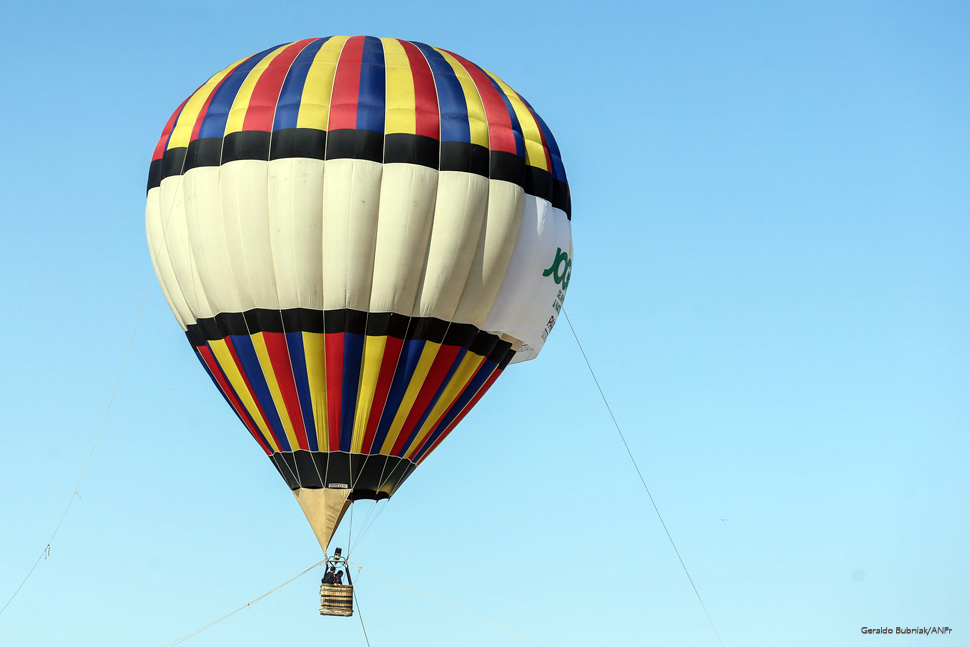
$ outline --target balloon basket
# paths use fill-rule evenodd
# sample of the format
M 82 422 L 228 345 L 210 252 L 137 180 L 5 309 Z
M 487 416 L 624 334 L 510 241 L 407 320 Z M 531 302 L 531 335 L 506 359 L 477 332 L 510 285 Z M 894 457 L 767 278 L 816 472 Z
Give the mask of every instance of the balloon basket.
M 321 596 L 321 601 L 320 614 L 327 616 L 338 616 L 349 617 L 353 615 L 353 585 L 346 585 L 321 584 L 320 592 Z

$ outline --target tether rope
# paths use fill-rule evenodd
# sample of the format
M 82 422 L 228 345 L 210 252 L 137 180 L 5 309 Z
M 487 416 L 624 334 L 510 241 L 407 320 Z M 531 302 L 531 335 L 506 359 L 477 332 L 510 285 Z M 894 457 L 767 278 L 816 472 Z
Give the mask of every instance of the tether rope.
M 324 563 L 327 560 L 321 560 L 290 579 L 257 597 L 249 602 L 211 622 L 168 643 L 166 643 L 161 647 L 174 647 L 190 639 L 252 605 L 294 581 Z M 549 644 L 536 639 L 477 615 L 410 587 L 353 562 L 347 562 L 358 568 L 357 580 L 361 571 L 365 571 L 403 588 L 477 619 L 531 641 L 547 647 L 553 647 Z M 366 642 L 369 647 L 370 643 L 363 622 L 355 586 L 354 599 Z
M 373 505 L 365 518 L 365 521 L 362 523 L 363 529 L 359 530 L 357 538 L 352 547 L 348 549 L 348 559 L 350 555 L 362 541 L 364 537 L 374 525 L 377 520 L 386 508 L 386 506 L 380 506 L 379 511 L 377 509 L 381 502 L 377 501 Z
M 370 647 L 369 639 L 365 628 L 360 605 L 356 590 L 356 588 L 352 591 L 353 599 L 357 609 L 357 614 L 360 621 L 362 630 L 365 640 L 366 644 Z M 358 576 L 360 572 L 360 568 L 358 568 Z
M 289 584 L 324 563 L 327 560 L 321 560 L 290 579 L 257 597 L 238 608 L 211 622 L 189 633 L 182 636 L 171 642 L 163 644 L 163 647 L 173 647 L 182 643 L 228 618 L 237 613 L 247 608 L 278 590 Z
M 623 434 L 616 418 L 586 354 L 564 307 L 561 312 L 564 315 L 585 362 L 604 403 L 612 419 L 615 428 L 638 475 L 644 489 L 649 499 L 675 553 L 705 614 L 711 625 L 719 642 L 723 647 L 724 643 L 708 610 L 692 578 L 668 528 L 651 493 L 629 446 Z
M 34 572 L 42 559 L 46 559 L 50 554 L 51 545 L 76 498 L 80 498 L 79 488 L 86 474 L 103 431 L 109 413 L 126 367 L 152 284 L 154 280 L 154 271 L 153 271 L 147 285 L 133 330 L 116 381 L 100 424 L 95 439 L 76 485 L 62 514 L 44 549 L 18 587 L 0 610 L 0 616 L 6 610 Z

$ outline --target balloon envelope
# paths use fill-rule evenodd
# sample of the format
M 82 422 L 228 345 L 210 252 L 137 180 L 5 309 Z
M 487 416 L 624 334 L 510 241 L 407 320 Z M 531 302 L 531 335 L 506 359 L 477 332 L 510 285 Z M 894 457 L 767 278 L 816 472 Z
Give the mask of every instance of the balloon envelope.
M 536 357 L 555 323 L 570 279 L 572 259 L 569 192 L 559 151 L 551 132 L 527 102 L 500 79 L 458 55 L 423 44 L 388 38 L 333 36 L 284 44 L 235 62 L 209 79 L 181 104 L 165 126 L 150 167 L 146 213 L 148 240 L 155 269 L 168 303 L 210 378 L 296 495 L 324 549 L 350 500 L 389 498 L 478 401 L 508 364 Z

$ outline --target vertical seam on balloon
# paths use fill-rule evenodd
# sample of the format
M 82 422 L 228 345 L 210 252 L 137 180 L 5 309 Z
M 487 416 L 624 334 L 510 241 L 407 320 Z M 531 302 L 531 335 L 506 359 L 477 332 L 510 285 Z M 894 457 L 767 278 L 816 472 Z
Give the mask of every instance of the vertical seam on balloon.
M 377 233 L 380 228 L 380 202 L 384 180 L 384 166 L 386 155 L 387 125 L 388 121 L 388 84 L 386 68 L 387 62 L 387 52 L 385 48 L 383 39 L 376 39 L 382 50 L 385 69 L 384 84 L 384 115 L 382 139 L 381 164 L 381 175 L 380 186 L 378 190 L 378 203 L 376 207 L 376 221 L 373 228 L 375 233 L 372 252 L 372 258 L 368 296 L 368 303 L 364 319 L 363 340 L 354 410 L 354 419 L 351 426 L 350 451 L 352 458 L 357 432 L 357 411 L 361 396 L 361 387 L 364 376 L 364 364 L 367 351 L 367 337 L 368 323 L 370 319 L 374 287 L 374 270 L 377 261 L 376 257 Z M 351 493 L 355 488 L 357 483 L 364 472 L 369 456 L 365 454 L 356 477 L 351 468 Z M 359 453 L 363 454 L 363 442 L 366 432 L 366 428 L 361 431 L 361 449 Z M 353 460 L 350 467 L 353 468 Z
M 266 210 L 267 225 L 269 230 L 269 250 L 275 288 L 278 313 L 281 325 L 283 344 L 286 351 L 286 366 L 280 370 L 288 371 L 295 390 L 297 381 L 293 367 L 293 360 L 286 328 L 286 322 L 282 312 L 283 308 L 275 249 L 272 222 L 272 209 L 269 185 L 271 170 L 272 147 L 274 132 L 273 127 L 275 123 L 282 89 L 295 61 L 303 51 L 317 39 L 305 39 L 302 46 L 293 56 L 285 72 L 276 93 L 273 114 L 269 128 L 269 143 L 266 154 L 265 170 L 267 185 L 266 197 L 267 201 Z M 298 392 L 296 393 L 300 430 L 294 420 L 294 415 L 284 398 L 281 404 L 286 411 L 297 440 L 298 447 L 293 448 L 294 463 L 297 467 L 298 484 L 302 487 L 299 467 L 296 463 L 296 451 L 310 449 L 306 425 L 300 405 Z M 313 460 L 310 462 L 322 483 L 322 477 Z M 270 370 L 276 372 L 277 368 L 271 361 Z M 300 447 L 301 433 L 303 443 L 307 447 Z M 295 164 L 290 160 L 288 164 Z
M 219 182 L 219 200 L 221 229 L 222 229 L 227 252 L 228 269 L 233 279 L 231 283 L 235 289 L 237 305 L 240 307 L 242 318 L 247 331 L 247 335 L 252 339 L 252 332 L 248 320 L 245 315 L 246 311 L 243 306 L 239 288 L 232 265 L 231 259 L 228 253 L 230 249 L 228 239 L 224 204 L 222 196 L 223 164 L 225 149 L 225 141 L 229 124 L 229 119 L 227 119 L 220 146 L 220 163 L 218 168 Z M 281 460 L 293 477 L 293 479 L 299 486 L 300 482 L 298 473 L 294 473 L 294 471 L 285 460 Z M 277 433 L 267 419 L 266 421 L 267 430 L 275 437 Z M 243 258 L 243 265 L 246 266 L 245 259 L 245 245 L 241 244 L 239 251 Z M 247 272 L 245 277 L 249 285 L 250 293 L 254 292 L 252 282 Z M 243 82 L 259 68 L 258 63 L 253 69 L 248 72 Z M 237 203 L 239 195 L 239 184 L 237 178 L 235 184 L 235 192 L 237 196 Z M 284 453 L 282 445 L 277 436 L 276 444 L 280 449 L 280 454 Z M 280 431 L 285 437 L 285 430 L 281 429 Z M 243 240 L 242 235 L 239 240 Z
M 261 372 L 269 390 L 269 400 L 265 406 L 272 405 L 280 424 L 279 433 L 286 437 L 286 444 L 292 453 L 300 448 L 295 428 L 291 439 L 286 428 L 294 428 L 276 373 L 276 368 L 269 353 L 266 341 L 267 331 L 259 331 L 262 337 L 259 341 L 266 350 L 266 366 L 257 352 L 257 367 Z M 246 87 L 248 92 L 245 108 L 239 106 L 242 113 L 238 133 L 254 132 L 246 129 L 246 122 L 253 108 L 253 99 L 258 97 L 256 91 L 277 59 L 289 50 L 293 43 L 277 46 L 257 63 L 242 83 L 241 88 Z M 267 237 L 269 243 L 270 265 L 273 276 L 273 282 L 277 287 L 277 304 L 278 302 L 278 282 L 276 276 L 275 260 L 273 255 L 271 229 L 269 221 L 269 199 L 267 186 L 266 208 L 264 214 Z M 249 269 L 249 263 L 244 261 L 250 293 L 253 298 L 254 316 L 258 317 L 259 305 L 256 301 L 255 287 L 257 283 Z M 240 198 L 240 185 L 237 177 L 235 185 L 236 201 L 237 205 L 243 204 Z M 247 330 L 255 348 L 255 337 L 244 315 Z M 269 150 L 267 150 L 267 159 L 264 165 L 264 173 L 268 183 L 269 172 L 268 167 Z M 246 250 L 245 237 L 240 236 L 241 241 L 240 252 L 245 256 Z M 241 233 L 246 229 L 241 221 L 239 225 Z M 302 484 L 297 469 L 297 482 Z M 279 393 L 279 398 L 275 397 L 274 391 Z M 223 136 L 223 143 L 228 134 Z M 251 87 L 246 85 L 251 82 Z
M 402 441 L 406 442 L 410 432 L 405 431 L 412 412 L 422 393 L 423 384 L 414 384 L 416 371 L 425 365 L 430 372 L 443 340 L 443 336 L 441 342 L 434 342 L 430 339 L 423 340 L 421 352 L 406 385 L 400 401 L 394 414 L 394 421 L 403 415 L 400 426 L 396 431 L 393 441 L 387 450 L 389 455 L 401 458 L 395 450 Z M 440 97 L 438 93 L 437 80 L 430 62 L 421 47 L 415 47 L 431 70 L 436 96 L 439 102 L 439 129 L 438 140 L 439 150 L 435 192 L 435 202 L 431 216 L 423 259 L 421 274 L 411 309 L 412 320 L 409 324 L 409 331 L 415 318 L 422 318 L 422 313 L 415 311 L 419 304 L 426 280 L 428 264 L 435 221 L 438 215 L 437 204 L 440 187 L 442 133 L 443 125 L 440 116 Z M 428 343 L 435 343 L 436 347 L 428 359 L 424 359 L 425 352 L 429 352 Z M 446 324 L 444 333 L 445 337 L 452 322 L 443 320 Z M 408 402 L 408 393 L 413 392 L 414 397 Z M 389 439 L 386 436 L 382 445 L 386 446 Z M 407 410 L 402 409 L 406 406 Z
M 333 110 L 333 99 L 336 83 L 336 76 L 340 63 L 350 37 L 342 42 L 334 64 L 333 79 L 330 84 L 330 93 L 328 99 L 328 106 L 326 130 L 327 134 L 324 145 L 323 166 L 323 178 L 321 184 L 321 263 L 325 263 L 326 213 L 325 203 L 329 161 L 328 154 L 331 143 L 331 136 L 332 132 L 330 126 Z M 326 449 L 325 453 L 329 456 L 335 449 L 330 446 L 330 396 L 328 375 L 330 371 L 330 358 L 326 348 L 327 331 L 326 320 L 326 280 L 322 278 L 321 287 L 322 343 L 324 351 L 323 370 L 323 389 L 322 400 L 325 407 L 322 418 L 325 424 L 323 430 L 318 430 L 318 446 L 324 451 L 320 440 L 324 441 Z M 328 485 L 330 466 L 330 461 L 328 457 L 322 483 L 324 489 Z M 323 278 L 323 265 L 319 270 Z
M 280 297 L 280 288 L 278 278 L 278 272 L 274 272 L 274 277 L 277 287 L 277 300 L 280 311 L 279 315 L 283 332 L 283 339 L 287 354 L 288 367 L 295 389 L 297 384 L 292 354 L 290 348 L 290 341 L 286 329 L 286 321 L 282 314 L 282 305 Z M 315 39 L 307 39 L 300 51 L 293 58 L 289 65 L 281 83 L 277 95 L 273 118 L 273 124 L 275 124 L 277 113 L 279 109 L 279 102 L 284 85 L 293 65 L 301 53 L 317 40 Z M 310 450 L 309 434 L 299 398 L 299 394 L 297 392 L 297 406 L 300 407 L 300 422 L 302 429 L 303 441 L 307 447 L 299 449 Z M 266 165 L 267 173 L 267 183 L 269 180 L 273 137 L 275 132 L 271 126 L 269 148 L 267 152 L 267 161 Z M 319 481 L 323 484 L 323 475 L 320 474 L 316 461 L 311 459 L 309 462 L 313 467 Z M 274 247 L 271 243 L 270 250 L 271 256 L 273 256 L 273 263 L 274 271 L 276 268 L 276 261 L 274 251 Z M 267 214 L 269 217 L 270 212 L 269 197 L 269 191 L 267 191 L 267 197 L 268 207 Z M 292 192 L 291 195 L 291 204 L 290 215 L 292 221 L 294 216 L 292 205 Z M 299 285 L 297 282 L 297 296 L 298 306 L 300 301 L 299 292 Z M 294 259 L 296 256 L 295 247 L 292 251 Z M 291 160 L 288 163 L 293 167 L 295 162 Z M 270 229 L 272 242 L 272 226 Z M 296 455 L 294 451 L 294 462 L 296 459 Z M 300 432 L 297 430 L 298 440 Z
M 308 39 L 304 48 L 294 58 L 280 87 L 270 138 L 270 157 L 272 157 L 272 149 L 273 135 L 276 131 L 276 125 L 279 118 L 280 103 L 297 61 L 307 53 L 312 53 L 307 62 L 307 71 L 303 76 L 299 94 L 300 100 L 295 109 L 293 117 L 293 126 L 295 133 L 298 123 L 298 118 L 302 102 L 302 96 L 308 74 L 316 54 L 329 38 Z M 308 451 L 319 451 L 319 440 L 313 408 L 312 395 L 309 391 L 309 376 L 307 382 L 307 395 L 309 412 L 303 411 L 303 401 L 300 397 L 301 416 L 303 423 L 304 434 Z M 284 319 L 283 326 L 287 341 L 287 350 L 291 365 L 291 371 L 296 382 L 296 365 L 292 360 L 289 343 L 289 335 L 286 335 Z M 297 281 L 296 286 L 297 305 L 301 313 L 304 301 L 301 291 L 301 283 Z M 306 373 L 306 350 L 304 332 L 300 330 L 300 341 L 304 359 L 303 364 L 303 369 Z M 295 214 L 294 200 L 294 193 L 290 191 L 290 213 Z M 323 480 L 315 461 L 311 461 L 321 481 Z M 294 235 L 292 253 L 295 259 L 297 255 L 295 245 L 296 238 Z M 291 160 L 291 168 L 295 168 L 296 162 Z M 308 425 L 307 412 L 312 423 Z M 312 438 L 310 433 L 311 427 L 313 431 Z
M 434 203 L 431 207 L 431 219 L 423 257 L 425 261 L 424 266 L 426 267 L 427 256 L 430 249 L 430 229 L 433 224 L 434 217 L 437 207 L 437 194 L 441 169 L 442 123 L 440 115 L 440 97 L 435 76 L 427 57 L 420 47 L 415 46 L 416 50 L 421 56 L 431 72 L 431 77 L 435 93 L 435 99 L 438 106 L 438 135 L 437 139 L 438 147 L 438 166 L 436 170 Z M 401 365 L 401 358 L 405 351 L 408 340 L 408 334 L 411 330 L 414 323 L 416 306 L 420 289 L 419 284 L 410 307 L 407 324 L 391 377 L 392 386 Z M 382 490 L 396 471 L 394 468 L 388 470 L 389 459 L 386 459 L 378 483 L 378 492 Z M 384 415 L 388 414 L 387 408 L 389 392 L 382 407 L 381 414 L 378 424 L 379 425 Z M 369 451 L 373 452 L 377 441 L 376 435 Z M 409 209 L 407 228 L 411 225 L 411 213 Z M 412 174 L 411 189 L 413 190 L 415 182 L 414 176 Z M 381 447 L 377 447 L 377 452 L 381 454 Z M 402 263 L 407 262 L 402 257 Z M 417 114 L 414 115 L 417 123 Z M 417 103 L 417 97 L 414 102 Z M 417 112 L 417 104 L 415 110 Z
M 440 181 L 442 152 L 443 132 L 444 125 L 441 116 L 441 101 L 437 83 L 438 80 L 430 61 L 421 47 L 415 46 L 415 48 L 424 60 L 431 74 L 431 78 L 434 85 L 438 116 L 438 165 L 436 176 L 434 202 L 431 215 L 431 221 L 428 227 L 428 231 L 423 258 L 424 260 L 422 274 L 420 278 L 411 308 L 412 317 L 414 317 L 416 308 L 420 299 L 424 282 L 427 265 L 430 255 L 432 234 L 437 213 L 437 204 L 440 187 Z M 398 434 L 403 433 L 403 425 Z M 389 451 L 393 452 L 393 444 Z M 447 326 L 444 333 L 447 336 Z M 407 418 L 405 418 L 404 425 L 407 421 Z M 402 353 L 404 348 L 402 344 Z
M 414 401 L 410 405 L 391 451 L 396 457 L 403 458 L 417 438 L 421 430 L 420 420 L 428 411 L 421 410 L 415 411 L 416 407 L 421 408 L 418 404 L 426 400 L 428 392 L 424 383 L 417 390 Z M 429 362 L 428 372 L 425 377 L 431 374 L 440 356 L 443 345 L 451 326 L 461 300 L 461 294 L 467 285 L 471 270 L 471 266 L 462 284 L 463 288 L 446 320 L 446 326 L 442 340 L 434 350 L 433 356 Z M 484 123 L 486 132 L 486 140 L 489 144 L 489 151 L 491 150 L 490 141 L 490 125 L 487 118 L 488 114 L 483 100 L 477 86 L 469 75 L 485 117 Z M 487 219 L 489 196 L 489 192 L 486 190 L 485 213 L 480 224 L 475 246 L 476 253 Z M 446 54 L 462 67 L 460 61 L 450 53 L 434 48 L 443 58 Z M 468 204 L 472 189 L 472 184 L 468 181 L 465 191 L 466 197 L 465 204 Z M 458 238 L 459 242 L 466 237 L 462 234 L 467 231 L 463 217 Z M 454 266 L 459 254 L 459 250 L 457 246 L 453 252 L 449 266 Z M 433 392 L 430 399 L 423 403 L 424 408 L 432 407 L 435 400 Z M 465 108 L 469 121 L 469 130 L 471 130 L 471 109 Z M 459 78 L 459 83 L 464 95 L 466 91 Z M 465 101 L 467 106 L 469 101 L 466 95 Z M 431 239 L 429 235 L 429 253 Z M 439 173 L 440 171 L 440 158 L 439 160 Z M 423 292 L 419 287 L 419 293 Z M 469 134 L 470 143 L 472 138 Z M 417 418 L 413 417 L 416 412 Z M 413 420 L 412 424 L 407 424 Z
M 472 409 L 476 406 L 478 402 L 491 387 L 503 371 L 497 364 L 489 376 L 464 407 L 459 412 L 454 419 L 443 431 L 439 436 L 427 449 L 416 463 L 419 464 L 425 460 L 445 439 Z

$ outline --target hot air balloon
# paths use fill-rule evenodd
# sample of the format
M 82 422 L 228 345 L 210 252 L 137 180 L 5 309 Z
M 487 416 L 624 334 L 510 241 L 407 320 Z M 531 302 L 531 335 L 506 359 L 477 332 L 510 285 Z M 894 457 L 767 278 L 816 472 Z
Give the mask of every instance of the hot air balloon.
M 230 65 L 201 85 L 171 115 L 156 146 L 149 172 L 146 212 L 148 246 L 166 300 L 212 382 L 292 490 L 325 552 L 342 516 L 354 500 L 390 498 L 414 470 L 446 438 L 509 364 L 535 358 L 554 326 L 570 280 L 572 262 L 570 197 L 560 153 L 550 130 L 527 101 L 496 76 L 456 54 L 423 44 L 390 38 L 332 36 L 307 39 L 267 49 Z

